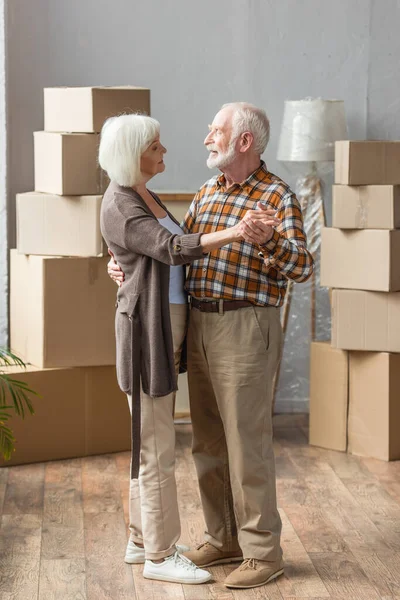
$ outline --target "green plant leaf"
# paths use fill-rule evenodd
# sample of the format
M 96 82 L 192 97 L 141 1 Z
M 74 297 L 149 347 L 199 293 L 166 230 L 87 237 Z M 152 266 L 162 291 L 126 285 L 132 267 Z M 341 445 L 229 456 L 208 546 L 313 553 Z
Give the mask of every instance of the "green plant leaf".
M 0 451 L 3 456 L 4 460 L 10 460 L 11 457 L 14 451 L 14 445 L 15 439 L 13 433 L 9 427 L 5 425 L 4 421 L 0 420 Z
M 34 410 L 29 395 L 41 396 L 30 388 L 26 382 L 15 379 L 6 372 L 3 367 L 17 366 L 22 368 L 26 368 L 24 361 L 7 349 L 0 348 L 0 452 L 6 461 L 10 459 L 14 450 L 14 445 L 15 439 L 12 431 L 6 424 L 11 417 L 13 412 L 24 419 L 27 409 L 30 414 L 34 414 Z M 8 397 L 12 401 L 12 405 L 6 404 Z
M 13 401 L 15 410 L 18 415 L 24 418 L 25 414 L 25 405 L 30 414 L 34 414 L 34 410 L 28 394 L 39 396 L 39 394 L 30 388 L 25 382 L 13 379 L 8 375 L 4 374 L 0 374 L 0 406 L 5 404 L 7 394 L 9 394 Z
M 4 348 L 0 348 L 0 366 L 10 366 L 14 365 L 26 368 L 26 365 L 23 360 L 14 354 L 9 350 Z

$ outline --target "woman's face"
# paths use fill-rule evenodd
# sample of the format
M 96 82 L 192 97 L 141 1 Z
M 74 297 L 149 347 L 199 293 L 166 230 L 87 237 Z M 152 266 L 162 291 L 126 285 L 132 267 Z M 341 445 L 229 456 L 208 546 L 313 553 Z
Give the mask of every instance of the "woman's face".
M 147 179 L 149 179 L 159 173 L 163 172 L 165 169 L 165 165 L 163 161 L 163 157 L 166 152 L 166 148 L 161 144 L 159 136 L 157 136 L 148 147 L 144 152 L 141 157 L 141 166 L 140 166 L 142 175 Z

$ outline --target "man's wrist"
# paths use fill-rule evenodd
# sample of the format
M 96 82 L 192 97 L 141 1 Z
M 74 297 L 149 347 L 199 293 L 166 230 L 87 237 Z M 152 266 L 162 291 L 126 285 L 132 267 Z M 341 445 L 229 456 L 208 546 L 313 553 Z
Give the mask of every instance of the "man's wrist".
M 260 256 L 264 256 L 266 254 L 273 254 L 276 249 L 280 237 L 279 233 L 275 230 L 273 230 L 271 238 L 267 241 L 259 245 L 260 250 L 259 254 Z

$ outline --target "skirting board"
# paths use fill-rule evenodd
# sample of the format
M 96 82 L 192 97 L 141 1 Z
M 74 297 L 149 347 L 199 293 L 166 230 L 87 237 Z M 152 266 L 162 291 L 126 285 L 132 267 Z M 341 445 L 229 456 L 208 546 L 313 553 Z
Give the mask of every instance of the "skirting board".
M 309 399 L 295 399 L 297 400 L 289 399 L 279 401 L 275 406 L 274 414 L 301 413 L 309 413 Z M 178 424 L 189 423 L 191 422 L 190 412 L 175 412 L 174 422 Z
M 309 398 L 295 398 L 297 399 L 289 398 L 286 399 L 280 399 L 276 402 L 275 406 L 274 413 L 309 413 Z

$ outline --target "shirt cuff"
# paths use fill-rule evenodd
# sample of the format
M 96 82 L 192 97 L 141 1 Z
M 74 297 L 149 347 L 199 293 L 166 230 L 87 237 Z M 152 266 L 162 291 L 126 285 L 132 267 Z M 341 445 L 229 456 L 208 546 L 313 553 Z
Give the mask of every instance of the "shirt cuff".
M 275 229 L 272 236 L 270 240 L 264 244 L 259 245 L 260 249 L 263 254 L 267 254 L 272 255 L 278 250 L 278 246 L 280 239 L 280 235 Z

